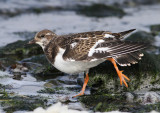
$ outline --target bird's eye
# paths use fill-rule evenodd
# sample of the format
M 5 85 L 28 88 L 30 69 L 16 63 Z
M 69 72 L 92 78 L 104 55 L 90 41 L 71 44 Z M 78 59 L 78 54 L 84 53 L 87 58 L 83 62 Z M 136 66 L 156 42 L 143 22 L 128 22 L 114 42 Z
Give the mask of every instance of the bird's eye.
M 43 34 L 39 37 L 44 38 L 45 36 L 45 34 Z

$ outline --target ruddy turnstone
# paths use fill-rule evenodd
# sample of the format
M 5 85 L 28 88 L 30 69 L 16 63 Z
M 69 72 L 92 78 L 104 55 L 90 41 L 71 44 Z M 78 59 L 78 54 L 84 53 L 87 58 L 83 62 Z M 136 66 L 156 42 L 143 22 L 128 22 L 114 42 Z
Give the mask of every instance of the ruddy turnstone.
M 143 55 L 143 53 L 139 52 L 141 50 L 147 47 L 147 43 L 126 41 L 122 41 L 121 39 L 123 39 L 126 35 L 135 30 L 136 29 L 132 29 L 127 31 L 117 33 L 113 33 L 106 31 L 98 31 L 79 33 L 75 34 L 63 35 L 57 35 L 51 31 L 49 30 L 43 30 L 37 33 L 34 39 L 29 42 L 29 44 L 33 44 L 34 43 L 39 44 L 42 48 L 49 62 L 56 68 L 61 71 L 65 73 L 72 74 L 80 73 L 81 72 L 85 72 L 86 74 L 83 86 L 81 92 L 77 95 L 73 97 L 76 97 L 84 94 L 85 89 L 89 79 L 88 72 L 89 74 L 89 69 L 96 66 L 105 61 L 108 60 L 112 62 L 115 68 L 120 79 L 120 84 L 124 83 L 127 88 L 128 86 L 125 80 L 125 79 L 129 81 L 131 80 L 119 70 L 117 64 L 121 66 L 129 66 L 136 63 L 140 60 Z

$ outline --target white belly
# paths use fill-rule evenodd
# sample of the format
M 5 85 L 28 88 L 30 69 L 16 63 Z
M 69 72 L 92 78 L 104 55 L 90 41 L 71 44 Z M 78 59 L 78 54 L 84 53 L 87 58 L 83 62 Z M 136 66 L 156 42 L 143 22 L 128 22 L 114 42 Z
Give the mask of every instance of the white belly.
M 66 73 L 73 74 L 74 74 L 82 72 L 87 71 L 90 69 L 88 68 L 94 67 L 101 63 L 105 61 L 106 60 L 100 60 L 88 62 L 84 61 L 67 61 L 62 58 L 62 54 L 60 53 L 58 53 L 55 59 L 54 65 L 53 66 L 59 70 Z

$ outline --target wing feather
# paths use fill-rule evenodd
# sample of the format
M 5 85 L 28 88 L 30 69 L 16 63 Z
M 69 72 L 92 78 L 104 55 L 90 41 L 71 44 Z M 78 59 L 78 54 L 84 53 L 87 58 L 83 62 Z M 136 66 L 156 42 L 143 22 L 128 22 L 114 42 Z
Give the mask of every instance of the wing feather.
M 75 59 L 71 61 L 93 61 L 101 59 L 108 59 L 106 58 L 113 57 L 117 62 L 117 63 L 123 66 L 127 66 L 128 65 L 137 63 L 140 58 L 141 60 L 142 55 L 139 51 L 146 48 L 149 45 L 146 43 L 135 42 L 127 41 L 121 41 L 120 38 L 126 34 L 134 30 L 129 30 L 131 31 L 117 33 L 104 32 L 92 32 L 80 33 L 76 35 L 70 35 L 70 43 L 67 43 L 67 45 L 65 47 L 66 50 L 63 55 L 63 58 L 66 60 Z M 106 36 L 106 33 L 110 33 L 109 34 L 107 39 L 105 36 Z M 113 37 L 109 37 L 111 34 L 112 36 Z M 119 39 L 118 37 L 119 35 Z
M 124 66 L 131 66 L 129 65 L 134 64 L 138 63 L 138 60 L 140 60 L 142 56 L 141 54 L 143 54 L 138 51 L 136 52 L 130 53 L 123 55 L 122 55 L 118 57 L 113 57 L 119 65 Z

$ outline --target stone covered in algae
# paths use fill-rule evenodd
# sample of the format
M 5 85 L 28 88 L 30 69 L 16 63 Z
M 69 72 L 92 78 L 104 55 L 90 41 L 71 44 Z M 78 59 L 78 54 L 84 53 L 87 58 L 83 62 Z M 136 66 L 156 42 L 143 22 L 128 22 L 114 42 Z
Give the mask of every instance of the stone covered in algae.
M 106 4 L 93 4 L 89 6 L 78 6 L 79 8 L 77 11 L 78 14 L 80 14 L 91 17 L 101 17 L 112 16 L 116 16 L 121 17 L 125 15 L 126 13 L 121 9 L 117 7 L 105 5 Z
M 144 113 L 149 112 L 153 110 L 160 111 L 160 102 L 158 102 L 154 104 L 142 104 L 141 100 L 140 99 L 136 97 L 137 95 L 133 98 L 133 102 L 131 102 L 127 101 L 127 98 L 125 94 L 123 93 L 121 94 L 110 94 L 96 95 L 92 95 L 79 97 L 79 101 L 80 101 L 85 104 L 86 107 L 96 112 L 98 111 L 102 112 L 117 111 L 125 112 L 140 113 Z
M 151 25 L 150 28 L 152 32 L 160 32 L 160 24 L 156 24 L 158 25 Z
M 39 96 L 17 96 L 19 95 L 15 96 L 14 94 L 5 92 L 6 91 L 0 90 L 0 94 L 3 94 L 0 97 L 0 104 L 3 108 L 4 111 L 8 113 L 13 113 L 15 111 L 21 111 L 21 110 L 25 111 L 23 110 L 28 111 L 32 111 L 36 108 L 38 107 L 42 107 L 44 108 L 48 107 L 47 103 L 47 99 L 43 97 L 40 98 Z
M 43 53 L 43 51 L 40 46 L 33 44 L 35 45 L 30 45 L 26 44 L 30 41 L 29 40 L 23 41 L 20 40 L 9 44 L 5 46 L 0 48 L 0 56 L 1 58 L 9 55 L 12 56 L 16 56 L 18 58 L 24 58 L 25 56 L 29 57 L 28 56 L 38 55 Z

